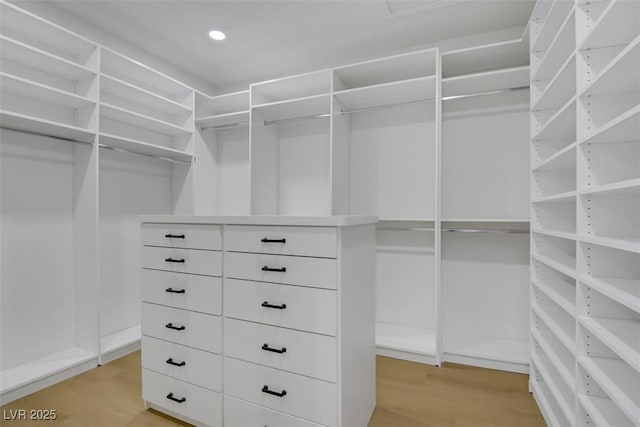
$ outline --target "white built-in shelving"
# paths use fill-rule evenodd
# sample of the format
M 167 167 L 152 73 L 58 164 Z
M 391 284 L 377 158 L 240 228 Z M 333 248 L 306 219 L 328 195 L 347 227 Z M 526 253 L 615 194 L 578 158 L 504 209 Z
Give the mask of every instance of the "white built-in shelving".
M 538 2 L 530 21 L 532 60 L 532 87 L 536 87 L 531 105 L 532 132 L 532 248 L 531 271 L 532 307 L 532 358 L 535 369 L 531 378 L 531 388 L 549 425 L 594 425 L 636 426 L 640 424 L 640 272 L 640 82 L 640 2 L 621 0 L 567 2 L 559 1 Z M 555 371 L 576 385 L 565 390 L 553 377 Z

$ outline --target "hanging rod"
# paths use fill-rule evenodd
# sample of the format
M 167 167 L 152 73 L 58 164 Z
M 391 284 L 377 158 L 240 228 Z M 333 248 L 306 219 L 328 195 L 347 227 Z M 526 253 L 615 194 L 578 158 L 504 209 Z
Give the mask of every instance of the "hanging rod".
M 204 126 L 200 127 L 200 130 L 203 131 L 210 129 L 222 130 L 238 128 L 245 127 L 249 125 L 249 123 L 247 122 L 235 122 L 237 123 L 232 123 L 223 125 L 213 126 Z
M 435 229 L 433 228 L 419 227 L 377 227 L 376 230 L 389 231 L 435 231 Z
M 312 115 L 308 115 L 282 119 L 270 120 L 268 121 L 266 120 L 262 123 L 266 126 L 285 122 L 290 122 L 306 120 L 325 117 L 328 117 L 332 114 L 328 113 L 321 113 L 323 114 Z
M 38 136 L 46 137 L 66 142 L 76 143 L 88 145 L 92 145 L 94 141 L 86 141 L 70 138 L 48 134 L 43 132 L 39 132 L 5 126 L 0 126 L 1 129 L 23 133 Z
M 440 230 L 443 232 L 449 232 L 472 233 L 498 233 L 519 234 L 528 234 L 531 232 L 526 229 L 461 229 L 448 228 Z
M 104 144 L 99 144 L 99 147 L 107 149 L 118 152 L 133 154 L 154 158 L 162 160 L 171 163 L 190 165 L 191 163 L 190 161 L 186 161 L 173 159 L 163 156 L 145 153 L 141 152 L 108 145 Z
M 496 90 L 479 92 L 457 95 L 448 96 L 442 98 L 443 101 L 459 99 L 481 96 L 512 92 L 524 90 L 527 90 L 531 87 L 527 86 L 518 86 L 520 87 L 515 87 Z

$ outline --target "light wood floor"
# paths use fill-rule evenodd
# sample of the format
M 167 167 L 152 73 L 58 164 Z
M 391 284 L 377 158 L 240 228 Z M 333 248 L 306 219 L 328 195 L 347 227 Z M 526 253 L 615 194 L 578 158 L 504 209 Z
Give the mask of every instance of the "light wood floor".
M 386 358 L 378 356 L 377 381 L 377 405 L 369 427 L 482 426 L 545 426 L 544 421 L 533 399 L 527 390 L 527 376 L 523 375 L 450 364 L 446 364 L 441 368 Z M 114 427 L 157 427 L 186 425 L 150 410 L 145 410 L 141 398 L 140 351 L 132 354 L 11 403 L 2 407 L 1 415 L 16 409 L 54 409 L 58 412 L 56 421 L 11 421 L 0 418 L 0 424 L 4 427 L 41 426 Z

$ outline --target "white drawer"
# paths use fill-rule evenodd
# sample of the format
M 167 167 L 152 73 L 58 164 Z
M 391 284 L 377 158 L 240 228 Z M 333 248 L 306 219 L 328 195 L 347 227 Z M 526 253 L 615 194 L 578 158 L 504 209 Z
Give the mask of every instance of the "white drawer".
M 321 427 L 320 425 L 257 405 L 227 396 L 224 396 L 224 427 L 231 427 Z
M 337 422 L 337 389 L 335 384 L 241 361 L 225 357 L 224 379 L 225 389 L 225 394 L 328 426 L 335 426 Z M 267 392 L 276 393 L 285 394 L 281 396 L 271 394 Z
M 200 250 L 183 249 L 156 247 L 145 246 L 142 250 L 142 266 L 146 268 L 169 271 L 197 274 L 205 275 L 218 276 L 222 276 L 222 259 L 221 252 L 216 251 Z
M 142 245 L 195 249 L 222 250 L 221 226 L 217 225 L 183 224 L 167 224 L 145 223 L 142 226 Z
M 222 293 L 222 278 L 180 273 L 142 269 L 142 297 L 143 301 L 217 315 L 221 315 Z
M 227 252 L 224 259 L 225 277 L 296 285 L 317 287 L 331 289 L 336 289 L 337 275 L 336 260 L 332 259 L 262 254 Z
M 225 316 L 250 321 L 335 336 L 336 332 L 337 313 L 336 304 L 336 291 L 320 289 L 236 280 L 225 278 L 223 295 Z
M 147 303 L 142 304 L 142 334 L 214 353 L 221 353 L 221 343 L 222 324 L 221 317 L 205 314 Z
M 222 427 L 222 394 L 154 372 L 147 369 L 142 369 L 142 377 L 143 399 L 158 407 L 163 408 L 190 419 L 214 427 Z
M 252 226 L 226 226 L 224 232 L 225 250 L 230 251 L 309 256 L 336 258 L 337 250 L 337 232 L 335 228 L 315 227 Z
M 336 338 L 322 335 L 227 318 L 224 323 L 224 348 L 225 355 L 262 365 L 333 382 L 337 380 L 337 349 Z
M 204 351 L 161 340 L 143 335 L 142 340 L 142 367 L 175 378 L 218 392 L 222 392 L 222 356 Z

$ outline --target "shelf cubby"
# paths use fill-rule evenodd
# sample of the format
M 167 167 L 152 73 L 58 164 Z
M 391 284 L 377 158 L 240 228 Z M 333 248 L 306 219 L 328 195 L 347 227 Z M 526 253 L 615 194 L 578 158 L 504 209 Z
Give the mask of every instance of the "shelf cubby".
M 632 108 L 626 112 L 618 116 L 602 126 L 585 135 L 579 140 L 579 144 L 589 143 L 590 144 L 605 144 L 615 142 L 624 142 L 637 141 L 640 137 L 640 105 Z
M 547 12 L 544 18 L 537 16 L 533 16 L 535 24 L 534 32 L 534 36 L 531 41 L 531 52 L 543 52 L 547 50 L 553 41 L 555 36 L 565 23 L 566 19 L 573 7 L 573 2 L 567 1 L 551 1 Z
M 566 426 L 571 425 L 571 421 L 567 419 L 557 401 L 554 394 L 534 361 L 532 365 L 530 376 L 530 383 L 533 393 L 533 395 L 543 415 L 546 422 L 551 425 L 558 426 Z
M 612 142 L 605 144 L 589 143 L 581 144 L 579 152 L 579 160 L 580 180 L 584 190 L 596 189 L 603 186 L 614 185 L 618 183 L 629 182 L 640 179 L 640 133 L 636 139 L 622 142 Z
M 550 80 L 544 81 L 531 81 L 532 95 L 532 110 L 535 111 L 543 110 L 556 111 L 570 100 L 575 95 L 576 75 L 576 60 L 574 55 L 571 55 Z
M 557 237 L 537 234 L 532 234 L 532 245 L 535 249 L 535 253 L 554 260 L 564 266 L 566 272 L 566 269 L 575 270 L 576 266 L 576 255 L 575 242 L 571 240 Z
M 334 92 L 334 96 L 339 102 L 344 113 L 381 107 L 398 105 L 431 101 L 435 102 L 436 82 L 435 76 L 428 76 L 394 82 L 384 83 L 378 85 L 361 87 L 343 90 Z
M 196 94 L 195 107 L 196 125 L 203 129 L 220 129 L 242 127 L 248 127 L 249 123 L 249 90 L 214 96 L 210 96 L 197 92 Z
M 312 119 L 318 116 L 321 118 L 330 115 L 331 99 L 329 94 L 322 94 L 305 97 L 254 105 L 252 109 L 263 122 L 264 125 L 269 125 L 275 122 L 287 120 L 308 119 Z
M 477 93 L 497 91 L 529 86 L 529 66 L 521 66 L 521 67 L 493 70 L 478 73 L 468 74 L 442 79 L 442 95 L 444 98 Z
M 575 342 L 576 325 L 575 318 L 559 305 L 552 300 L 536 286 L 533 284 L 534 313 L 538 316 L 564 345 L 568 349 L 572 352 L 575 352 L 576 340 Z
M 554 360 L 555 365 L 560 374 L 568 384 L 574 382 L 575 378 L 574 372 L 576 359 L 573 353 L 573 349 L 568 348 L 537 314 L 534 312 L 532 315 L 532 336 L 538 343 L 548 356 L 549 358 Z
M 546 50 L 532 52 L 531 61 L 532 70 L 531 77 L 532 81 L 546 81 L 551 80 L 558 71 L 562 65 L 575 49 L 575 16 L 573 7 L 570 12 L 566 17 L 561 26 L 560 30 L 557 32 Z
M 561 377 L 553 364 L 540 348 L 535 346 L 534 340 L 534 351 L 531 356 L 531 360 L 535 367 L 536 376 L 540 376 L 549 391 L 555 400 L 555 408 L 560 410 L 563 417 L 567 423 L 558 425 L 572 425 L 575 417 L 572 392 L 573 390 L 564 382 L 560 380 Z
M 567 145 L 576 141 L 576 108 L 577 102 L 574 96 L 556 112 L 549 116 L 550 111 L 538 112 L 532 112 L 532 119 L 531 128 L 533 135 L 532 139 L 535 143 L 542 142 L 549 140 L 558 141 L 567 141 Z
M 532 170 L 533 181 L 532 196 L 535 199 L 544 199 L 542 198 L 568 193 L 576 190 L 576 168 L 575 161 L 572 162 L 571 156 L 567 155 L 557 159 L 557 162 L 551 162 L 545 170 L 537 169 Z M 571 150 L 575 157 L 575 147 Z M 556 169 L 552 166 L 558 166 Z
M 629 426 L 634 425 L 634 422 L 624 414 L 614 402 L 608 397 L 597 396 L 590 394 L 579 394 L 578 399 L 580 406 L 584 412 L 581 421 L 582 425 L 593 424 L 597 426 Z
M 588 2 L 578 7 L 578 23 L 577 27 L 578 35 L 577 39 L 580 50 L 591 50 L 613 46 L 622 46 L 629 43 L 638 36 L 638 28 L 640 28 L 640 5 L 634 0 L 616 0 L 607 2 Z
M 266 104 L 277 104 L 283 101 L 289 101 L 297 99 L 311 98 L 322 95 L 328 95 L 331 91 L 331 82 L 332 76 L 329 70 L 320 71 L 304 74 L 252 84 L 250 89 L 251 93 L 251 106 L 254 107 Z
M 537 288 L 541 290 L 569 313 L 575 316 L 576 312 L 576 279 L 566 275 L 538 261 L 534 261 L 532 266 L 534 275 L 532 279 Z
M 633 420 L 638 420 L 640 413 L 640 404 L 638 396 L 640 396 L 640 374 L 634 370 L 622 360 L 610 358 L 582 356 L 578 358 L 580 384 L 584 391 L 597 396 L 606 396 L 610 398 L 627 417 Z
M 505 69 L 517 68 L 529 65 L 529 51 L 526 38 L 501 42 L 442 52 L 442 77 L 446 79 L 454 77 Z
M 576 233 L 576 203 L 575 198 L 567 198 L 545 203 L 537 203 L 532 206 L 532 230 L 541 233 L 555 233 L 559 236 L 562 237 L 575 239 Z

